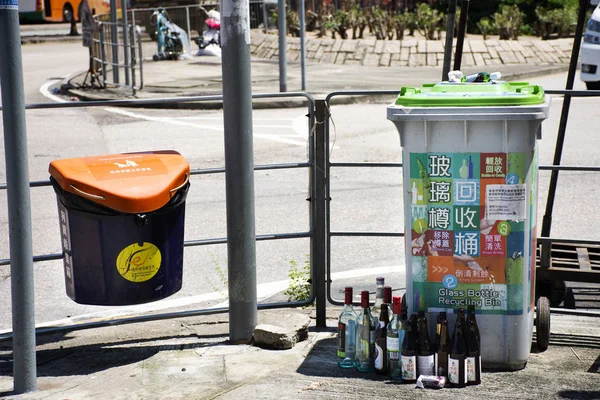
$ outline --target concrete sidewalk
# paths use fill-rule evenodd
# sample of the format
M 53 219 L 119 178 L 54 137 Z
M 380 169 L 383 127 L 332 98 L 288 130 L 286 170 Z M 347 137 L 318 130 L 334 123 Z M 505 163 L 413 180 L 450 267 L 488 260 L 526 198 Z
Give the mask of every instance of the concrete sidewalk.
M 538 353 L 533 345 L 526 369 L 513 372 L 498 372 L 484 371 L 481 385 L 462 389 L 422 390 L 410 385 L 394 383 L 380 376 L 339 369 L 336 364 L 335 319 L 340 308 L 331 307 L 328 311 L 327 329 L 321 331 L 311 326 L 308 339 L 287 350 L 269 350 L 247 345 L 228 345 L 228 314 L 182 318 L 84 330 L 62 334 L 42 335 L 38 337 L 38 391 L 18 396 L 12 396 L 12 371 L 10 342 L 0 342 L 0 395 L 10 399 L 82 400 L 87 399 L 293 399 L 360 399 L 424 398 L 443 399 L 600 399 L 600 326 L 595 318 L 553 315 L 550 346 L 546 352 Z M 281 309 L 261 312 L 284 319 L 293 314 L 314 315 L 314 309 Z
M 134 95 L 130 89 L 115 88 L 99 89 L 83 88 L 90 85 L 89 77 L 85 82 L 86 72 L 77 73 L 67 79 L 69 96 L 75 96 L 85 101 L 136 99 L 148 100 L 173 97 L 212 96 L 222 94 L 222 74 L 220 57 L 212 56 L 195 56 L 191 58 L 177 61 L 144 61 L 143 66 L 143 89 L 138 91 Z M 320 63 L 308 63 L 306 67 L 306 92 L 317 98 L 322 98 L 327 94 L 334 91 L 399 90 L 404 86 L 420 86 L 425 83 L 433 83 L 441 81 L 441 68 L 433 67 L 382 67 L 358 65 L 339 65 Z M 251 65 L 251 72 L 253 93 L 280 93 L 279 67 L 277 62 L 253 59 Z M 493 69 L 502 72 L 503 80 L 516 81 L 532 79 L 536 76 L 565 71 L 568 67 L 564 65 L 502 65 Z M 273 108 L 291 106 L 302 106 L 305 101 L 301 98 L 289 98 L 285 99 L 264 99 L 255 101 L 254 108 L 265 107 Z M 292 63 L 287 66 L 287 92 L 301 92 L 301 69 L 299 63 Z M 222 106 L 220 102 L 188 102 L 184 104 L 175 105 L 165 104 L 156 106 L 183 108 L 213 108 Z M 345 96 L 339 98 L 338 102 L 356 102 L 365 101 L 362 96 Z M 476 67 L 463 68 L 465 74 L 480 72 L 483 69 Z M 392 101 L 394 96 L 384 96 L 385 101 Z

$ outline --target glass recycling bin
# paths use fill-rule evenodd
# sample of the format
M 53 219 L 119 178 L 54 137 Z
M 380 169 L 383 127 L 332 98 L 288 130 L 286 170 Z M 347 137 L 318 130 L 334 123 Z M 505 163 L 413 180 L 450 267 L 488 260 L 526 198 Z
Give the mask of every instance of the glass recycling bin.
M 407 288 L 406 297 L 409 315 L 421 310 L 426 312 L 430 321 L 435 320 L 438 312 L 445 310 L 452 330 L 459 309 L 474 305 L 481 334 L 481 354 L 483 366 L 487 368 L 513 370 L 524 368 L 529 356 L 533 329 L 535 290 L 536 225 L 538 165 L 537 140 L 541 138 L 541 122 L 547 118 L 550 100 L 541 87 L 527 84 L 498 81 L 485 83 L 455 83 L 445 82 L 417 87 L 403 87 L 395 103 L 387 107 L 387 118 L 394 123 L 400 135 L 403 160 L 403 171 Z

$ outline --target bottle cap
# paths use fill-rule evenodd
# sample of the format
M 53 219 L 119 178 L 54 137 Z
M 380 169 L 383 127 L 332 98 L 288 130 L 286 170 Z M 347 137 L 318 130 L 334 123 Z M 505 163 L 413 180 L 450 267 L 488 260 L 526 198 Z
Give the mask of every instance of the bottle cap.
M 365 290 L 361 291 L 361 307 L 364 308 L 368 308 L 369 306 L 369 292 L 368 290 Z
M 384 303 L 389 304 L 391 304 L 392 298 L 392 288 L 389 286 L 385 286 L 384 289 Z
M 350 304 L 352 303 L 353 289 L 352 287 L 345 287 L 345 304 Z
M 377 285 L 384 285 L 385 278 L 383 277 L 377 277 L 376 280 Z

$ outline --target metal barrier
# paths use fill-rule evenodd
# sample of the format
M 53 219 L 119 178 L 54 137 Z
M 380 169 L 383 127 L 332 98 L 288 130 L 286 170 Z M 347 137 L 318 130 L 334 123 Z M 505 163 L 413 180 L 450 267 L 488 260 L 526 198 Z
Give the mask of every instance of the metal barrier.
M 143 88 L 143 71 L 142 40 L 141 33 L 138 27 L 128 24 L 105 22 L 98 22 L 98 30 L 93 33 L 91 54 L 93 69 L 100 72 L 102 76 L 101 85 L 104 89 L 113 86 L 131 89 L 134 94 Z M 121 36 L 113 34 L 119 30 L 123 31 Z
M 315 117 L 315 101 L 312 96 L 306 93 L 269 93 L 252 95 L 253 99 L 282 98 L 303 98 L 307 100 L 308 136 L 308 159 L 301 162 L 281 164 L 255 165 L 255 171 L 309 168 L 309 196 L 307 200 L 311 202 L 309 210 L 309 230 L 305 232 L 277 233 L 273 234 L 257 235 L 256 240 L 261 241 L 306 238 L 310 238 L 311 288 L 311 295 L 307 300 L 290 302 L 259 304 L 258 309 L 267 309 L 305 306 L 314 303 L 316 295 L 315 283 L 324 280 L 318 276 L 323 276 L 320 271 L 324 271 L 324 265 L 319 261 L 324 259 L 323 249 L 316 227 L 316 211 L 318 207 L 315 193 L 317 189 L 316 180 L 317 173 L 314 161 L 315 147 L 314 135 Z M 26 110 L 120 106 L 142 106 L 160 104 L 173 104 L 195 102 L 222 101 L 223 96 L 205 96 L 140 100 L 101 101 L 71 103 L 47 103 L 26 105 Z M 227 312 L 229 308 L 201 309 L 182 312 L 160 313 L 149 315 L 139 315 L 125 318 L 101 320 L 87 323 L 41 328 L 36 329 L 36 334 L 64 331 L 69 331 L 110 325 L 123 324 L 180 317 L 192 316 Z M 222 244 L 227 243 L 227 238 L 211 238 L 207 239 L 195 239 L 185 241 L 184 246 L 189 247 Z M 225 174 L 225 168 L 212 168 L 210 169 L 193 169 L 190 175 Z M 64 258 L 62 253 L 34 255 L 34 262 L 57 260 Z M 35 181 L 28 184 L 33 188 L 52 186 L 49 181 Z M 12 337 L 12 332 L 0 335 L 0 340 L 5 340 Z M 0 259 L 0 266 L 10 265 L 10 259 Z M 7 190 L 7 183 L 1 183 L 0 190 Z M 322 314 L 322 324 L 326 323 Z

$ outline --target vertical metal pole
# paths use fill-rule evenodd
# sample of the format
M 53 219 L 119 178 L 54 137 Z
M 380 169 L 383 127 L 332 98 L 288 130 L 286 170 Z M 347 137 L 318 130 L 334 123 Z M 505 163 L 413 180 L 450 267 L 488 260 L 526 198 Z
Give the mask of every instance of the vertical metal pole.
M 253 146 L 252 113 L 252 97 L 250 51 L 249 0 L 221 0 L 222 44 L 223 107 L 224 117 L 227 229 L 230 342 L 235 344 L 250 343 L 257 320 L 256 251 Z
M 260 4 L 262 4 L 263 22 L 264 26 L 264 33 L 268 33 L 269 25 L 269 19 L 265 2 L 264 1 Z
M 129 72 L 131 68 L 130 58 L 129 39 L 128 19 L 127 14 L 127 0 L 121 0 L 122 17 L 123 29 L 123 37 L 124 59 L 124 67 L 125 83 L 128 87 L 130 84 L 130 77 Z
M 105 32 L 104 25 L 100 24 L 99 26 L 100 34 L 100 39 L 101 61 L 102 67 L 103 83 L 103 87 L 106 88 L 107 73 L 106 68 L 107 63 L 106 62 L 105 36 Z
M 328 150 L 328 145 L 326 139 L 326 126 L 328 122 L 328 106 L 326 100 L 316 100 L 315 124 L 315 128 L 314 173 L 314 218 L 313 247 L 310 254 L 313 255 L 313 276 L 311 277 L 314 284 L 316 301 L 316 327 L 326 327 L 326 270 L 325 266 L 327 261 L 326 251 L 326 153 Z
M 133 24 L 128 27 L 129 32 L 128 33 L 131 40 L 131 44 L 130 48 L 131 52 L 130 66 L 131 70 L 131 84 L 133 95 L 135 95 L 137 90 L 136 85 L 136 74 L 135 69 L 137 64 L 136 53 L 136 44 L 134 24 Z
M 135 29 L 137 38 L 138 48 L 138 55 L 137 60 L 139 64 L 140 85 L 138 89 L 142 90 L 144 85 L 143 82 L 143 60 L 142 45 L 141 30 L 140 28 L 136 26 Z
M 455 56 L 454 63 L 454 70 L 460 70 L 462 58 L 464 39 L 466 32 L 467 19 L 469 6 L 469 0 L 462 0 L 458 31 L 457 43 Z
M 33 263 L 31 213 L 25 111 L 20 33 L 17 1 L 10 1 L 0 6 L 0 74 L 6 170 L 9 232 L 13 343 L 13 360 L 14 392 L 18 394 L 36 390 L 36 359 Z
M 188 46 L 191 46 L 191 31 L 190 16 L 190 12 L 189 7 L 191 6 L 186 6 L 186 17 L 188 41 Z
M 301 68 L 301 90 L 304 91 L 306 90 L 306 60 L 305 37 L 305 0 L 299 0 L 300 14 L 300 34 Z
M 448 74 L 450 71 L 452 51 L 453 38 L 454 34 L 455 21 L 457 0 L 449 0 L 448 13 L 448 17 L 446 32 L 443 66 L 442 81 L 448 81 Z
M 287 92 L 287 57 L 286 34 L 286 0 L 278 0 L 278 27 L 279 49 L 279 72 L 280 88 L 280 92 Z
M 566 90 L 572 90 L 573 88 L 581 42 L 588 4 L 588 0 L 580 0 L 578 19 L 569 68 L 566 85 Z M 555 150 L 553 165 L 560 165 L 561 161 L 571 101 L 571 94 L 564 94 L 561 116 Z M 541 236 L 545 237 L 549 237 L 551 232 L 552 216 L 559 171 L 554 169 L 551 174 L 545 213 L 543 219 L 541 232 Z
M 118 49 L 117 14 L 117 9 L 116 0 L 110 0 L 110 14 L 111 36 L 112 55 L 112 59 L 113 79 L 114 83 L 119 83 L 119 69 L 118 65 L 119 53 Z M 127 1 L 123 0 L 121 1 Z

